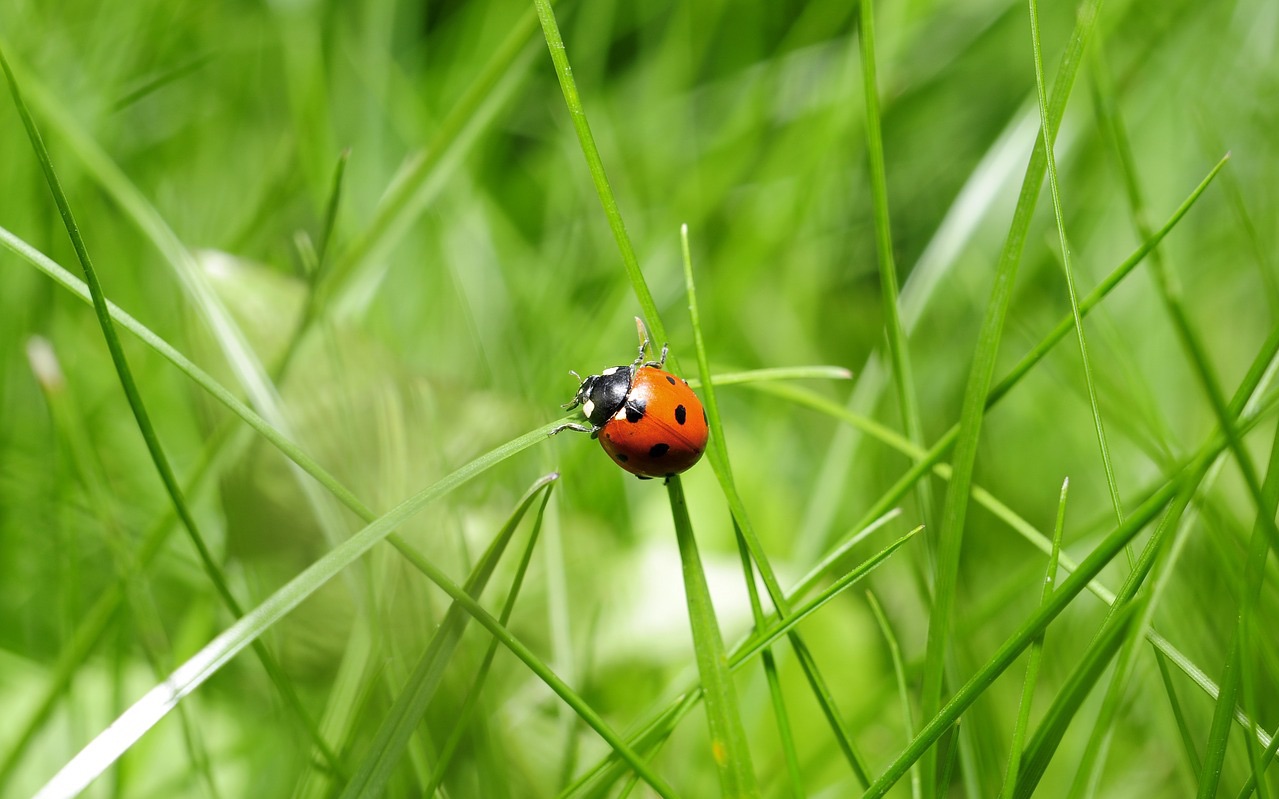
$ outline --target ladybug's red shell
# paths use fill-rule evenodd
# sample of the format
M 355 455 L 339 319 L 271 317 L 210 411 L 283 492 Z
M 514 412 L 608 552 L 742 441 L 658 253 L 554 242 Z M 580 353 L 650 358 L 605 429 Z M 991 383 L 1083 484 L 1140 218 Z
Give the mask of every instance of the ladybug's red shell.
M 598 435 L 603 449 L 622 469 L 642 477 L 668 477 L 691 468 L 703 455 L 709 434 L 705 413 L 699 399 L 684 380 L 659 368 L 643 366 L 635 372 L 623 406 L 602 425 Z

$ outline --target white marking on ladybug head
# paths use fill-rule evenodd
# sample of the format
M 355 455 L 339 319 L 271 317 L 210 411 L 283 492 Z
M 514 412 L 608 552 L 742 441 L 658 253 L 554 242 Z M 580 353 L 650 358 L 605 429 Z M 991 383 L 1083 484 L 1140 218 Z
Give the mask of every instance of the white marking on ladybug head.
M 618 371 L 620 367 L 613 366 L 615 367 L 609 367 L 603 370 L 601 374 L 603 376 L 609 376 L 614 374 Z
M 625 403 L 617 412 L 612 418 L 619 421 L 627 419 L 626 407 Z
M 588 399 L 583 405 L 583 410 L 585 414 L 588 418 L 592 415 L 595 408 L 595 404 L 592 400 Z

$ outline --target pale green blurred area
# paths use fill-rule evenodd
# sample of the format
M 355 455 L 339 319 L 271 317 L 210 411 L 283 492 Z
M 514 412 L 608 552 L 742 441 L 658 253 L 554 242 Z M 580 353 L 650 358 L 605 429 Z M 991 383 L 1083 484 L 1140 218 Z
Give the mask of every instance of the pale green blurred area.
M 308 291 L 297 238 L 319 239 L 338 154 L 351 150 L 329 260 L 338 262 L 368 231 L 401 165 L 431 144 L 522 14 L 524 3 L 43 3 L 0 3 L 2 46 L 24 84 L 108 296 L 243 397 L 245 393 L 198 300 L 119 199 L 122 185 L 144 199 L 185 246 L 268 373 L 287 347 Z M 703 329 L 716 370 L 835 363 L 862 375 L 884 337 L 868 183 L 854 5 L 828 0 L 788 4 L 589 2 L 564 2 L 556 9 L 584 104 L 643 269 L 685 373 L 696 368 L 679 255 L 678 225 L 690 225 Z M 421 211 L 364 261 L 299 350 L 277 392 L 291 438 L 379 512 L 486 451 L 556 417 L 582 374 L 633 358 L 636 304 L 573 132 L 540 32 L 535 32 L 426 188 Z M 5 249 L 0 256 L 0 706 L 24 719 L 79 617 L 106 585 L 122 578 L 126 552 L 169 508 L 109 361 L 93 312 Z M 957 420 L 961 393 L 1037 121 L 1026 7 L 1002 2 L 916 3 L 878 4 L 879 67 L 894 244 L 927 443 Z M 1274 325 L 1279 148 L 1279 3 L 1105 3 L 1097 33 L 1129 133 L 1152 224 L 1160 225 L 1227 150 L 1231 164 L 1163 248 L 1228 395 Z M 694 672 L 665 492 L 614 469 L 586 437 L 564 435 L 510 460 L 421 514 L 402 533 L 459 581 L 534 478 L 559 470 L 544 539 L 511 627 L 621 731 L 663 706 Z M 901 455 L 766 394 L 726 387 L 718 392 L 736 480 L 783 585 L 803 574 L 909 466 Z M 390 550 L 379 549 L 292 614 L 268 639 L 317 720 L 336 702 L 347 710 L 337 741 L 356 764 L 443 612 L 446 600 Z M 1122 496 L 1134 508 L 1175 456 L 1188 455 L 1213 429 L 1214 418 L 1143 266 L 1085 324 Z M 1114 524 L 1073 335 L 986 419 L 976 481 L 1048 534 L 1062 478 L 1072 478 L 1066 550 L 1079 558 Z M 246 606 L 256 604 L 362 523 L 312 495 L 269 443 L 238 433 L 192 500 L 201 526 Z M 481 714 L 445 783 L 450 796 L 554 796 L 565 764 L 591 765 L 605 747 L 516 661 L 499 654 Z M 289 796 L 311 770 L 312 755 L 256 661 L 242 656 L 189 701 L 221 795 Z M 1226 469 L 1179 561 L 1154 623 L 1214 679 L 1222 668 L 1253 510 L 1233 468 Z M 1071 97 L 1057 150 L 1067 231 L 1081 291 L 1088 290 L 1138 246 L 1113 149 L 1098 128 L 1087 67 Z M 802 629 L 875 773 L 906 743 L 888 652 L 862 596 L 851 594 L 805 623 Z M 1046 559 L 977 505 L 969 515 L 953 650 L 960 673 L 969 674 L 1029 614 Z M 156 680 L 140 645 L 143 620 L 121 613 L 5 789 L 28 794 Z M 1109 757 L 1103 795 L 1184 795 L 1194 784 L 1147 650 Z M 230 623 L 178 530 L 137 583 L 156 609 L 162 667 L 169 671 Z M 185 479 L 230 414 L 159 357 L 126 335 L 123 344 L 168 455 Z M 0 107 L 0 224 L 79 275 L 79 269 L 7 92 Z M 1044 193 L 1022 258 L 997 378 L 1069 311 L 1051 204 Z M 727 513 L 709 465 L 684 479 L 728 639 L 750 622 Z M 101 796 L 207 795 L 171 717 L 93 789 Z M 790 653 L 778 654 L 808 790 L 851 796 L 852 779 Z M 969 711 L 977 744 L 956 781 L 982 797 L 998 791 L 1021 683 L 1016 667 Z M 925 548 L 913 542 L 871 580 L 902 642 L 911 684 L 917 683 L 929 611 L 914 582 Z M 471 630 L 446 685 L 393 790 L 419 784 L 489 641 Z M 1040 689 L 1046 706 L 1095 630 L 1104 608 L 1087 594 L 1049 632 Z M 737 684 L 766 794 L 782 796 L 784 771 L 762 673 L 752 665 Z M 688 797 L 714 794 L 714 770 L 683 753 L 705 746 L 704 718 L 693 712 L 655 764 Z M 1261 722 L 1279 723 L 1274 636 L 1257 635 Z M 1070 2 L 1040 8 L 1049 82 L 1075 16 Z M 50 400 L 24 354 L 32 335 L 50 340 L 66 382 Z M 1090 715 L 1073 726 L 1040 794 L 1065 796 Z M 1202 747 L 1213 703 L 1179 673 L 1173 679 Z M 896 398 L 881 378 L 860 409 L 899 430 Z M 865 557 L 922 521 L 912 493 L 901 517 L 857 551 Z M 120 171 L 114 184 L 86 163 L 75 137 L 95 144 Z M 371 647 L 368 671 L 344 679 L 339 669 L 354 645 Z M 1236 744 L 1225 771 L 1232 790 L 1248 771 Z M 1263 467 L 1271 427 L 1247 441 Z M 495 608 L 511 579 L 506 569 L 486 597 Z M 1262 595 L 1261 619 L 1279 603 L 1271 579 Z M 842 404 L 850 384 L 813 384 Z

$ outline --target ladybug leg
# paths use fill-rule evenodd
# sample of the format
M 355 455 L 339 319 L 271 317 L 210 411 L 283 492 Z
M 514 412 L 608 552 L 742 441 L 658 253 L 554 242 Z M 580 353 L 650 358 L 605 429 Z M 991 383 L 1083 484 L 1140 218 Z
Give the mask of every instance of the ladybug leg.
M 553 436 L 566 430 L 570 430 L 578 432 L 590 433 L 593 438 L 597 436 L 599 428 L 594 428 L 575 423 L 565 423 L 555 428 L 547 434 Z

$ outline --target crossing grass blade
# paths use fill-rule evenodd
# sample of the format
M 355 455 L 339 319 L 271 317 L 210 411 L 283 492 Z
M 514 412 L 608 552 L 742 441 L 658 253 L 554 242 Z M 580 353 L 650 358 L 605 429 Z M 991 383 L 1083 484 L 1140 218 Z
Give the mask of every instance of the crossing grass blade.
M 790 608 L 767 556 L 755 532 L 734 481 L 722 422 L 711 376 L 700 320 L 687 225 L 681 227 L 681 243 L 686 289 L 710 436 L 706 456 L 710 461 L 737 528 L 757 566 L 773 606 L 782 618 L 790 614 Z M 812 691 L 843 754 L 854 774 L 863 785 L 868 783 L 868 775 L 864 758 L 859 752 L 829 689 L 809 649 L 798 632 L 790 632 L 789 639 Z
M 729 667 L 735 671 L 745 666 L 757 654 L 765 650 L 790 633 L 796 625 L 863 580 L 924 528 L 917 527 L 837 578 L 819 594 L 795 607 L 794 613 L 782 619 L 775 612 L 768 617 L 768 627 L 755 630 L 732 648 L 729 654 Z M 629 739 L 638 750 L 652 750 L 660 746 L 678 723 L 702 698 L 701 686 L 694 686 L 632 734 Z M 616 775 L 607 773 L 618 765 L 618 758 L 611 753 L 562 791 L 561 796 L 577 795 L 585 785 L 594 783 L 607 786 Z M 788 599 L 793 601 L 808 589 L 802 586 L 791 592 Z
M 1069 300 L 1080 352 L 1084 381 L 1097 438 L 1106 482 L 1117 521 L 1123 522 L 1123 508 L 1100 407 L 1080 309 L 1070 247 L 1067 237 L 1052 139 L 1047 96 L 1045 85 L 1037 0 L 1029 0 L 1029 11 L 1036 89 L 1049 187 L 1058 234 Z
M 470 618 L 458 603 L 453 603 L 447 610 L 443 620 L 434 632 L 418 665 L 388 714 L 360 764 L 341 795 L 343 799 L 382 794 L 408 745 L 410 737 L 418 727 L 443 678 L 445 670 Z M 552 474 L 534 483 L 518 503 L 513 513 L 494 537 L 487 550 L 473 569 L 463 588 L 473 599 L 478 600 L 523 518 L 537 497 L 541 493 L 534 538 L 557 474 Z
M 860 4 L 860 27 L 858 33 L 863 78 L 864 114 L 872 205 L 881 289 L 881 305 L 883 309 L 890 361 L 899 407 L 907 438 L 916 445 L 922 445 L 924 437 L 908 342 L 900 314 L 898 283 L 894 256 L 879 104 L 873 0 L 864 0 Z M 932 525 L 933 499 L 930 479 L 921 479 L 916 486 L 921 515 L 926 526 Z
M 751 797 L 760 795 L 752 765 L 746 736 L 725 649 L 696 544 L 680 479 L 677 474 L 666 481 L 680 554 L 686 599 L 710 734 L 710 755 L 718 771 L 722 795 L 726 797 Z
M 1008 767 L 1005 776 L 1004 787 L 1000 794 L 1001 799 L 1011 799 L 1018 781 L 1018 775 L 1024 749 L 1024 740 L 1035 690 L 1043 647 L 1042 634 L 1031 645 L 1028 655 L 1022 693 L 1009 751 Z M 1044 604 L 1050 596 L 1055 585 L 1064 525 L 1069 483 L 1068 478 L 1062 483 L 1050 557 L 1041 594 L 1040 605 Z
M 1097 17 L 1101 0 L 1085 0 L 1076 18 L 1076 23 L 1061 59 L 1047 113 L 1048 130 L 1036 140 L 1018 198 L 1010 230 L 999 259 L 991 295 L 981 327 L 963 399 L 952 464 L 954 475 L 946 493 L 938 533 L 939 541 L 933 602 L 930 613 L 921 694 L 922 717 L 930 718 L 939 711 L 947 645 L 950 638 L 959 563 L 970 488 L 988 394 L 1017 271 L 1046 168 L 1044 142 L 1052 144 Z M 924 796 L 930 799 L 936 795 L 936 753 L 928 752 L 923 761 Z
M 869 605 L 888 647 L 901 704 L 904 727 L 908 741 L 914 737 L 915 729 L 905 668 L 898 639 L 879 601 L 872 590 L 867 590 L 866 597 Z M 911 795 L 914 799 L 918 799 L 922 790 L 917 763 L 912 765 L 910 773 Z
M 222 601 L 234 617 L 241 618 L 245 613 L 231 591 L 222 570 L 213 557 L 191 511 L 143 402 L 110 315 L 106 298 L 90 256 L 40 133 L 25 103 L 16 78 L 4 54 L 0 51 L 0 67 L 4 71 L 14 102 L 84 274 L 99 324 L 108 348 L 113 366 L 127 399 L 137 427 L 172 505 L 198 554 L 203 569 Z M 343 770 L 339 761 L 304 708 L 298 695 L 273 656 L 262 642 L 254 640 L 253 645 L 255 653 L 292 714 L 324 758 L 329 767 L 338 772 Z

